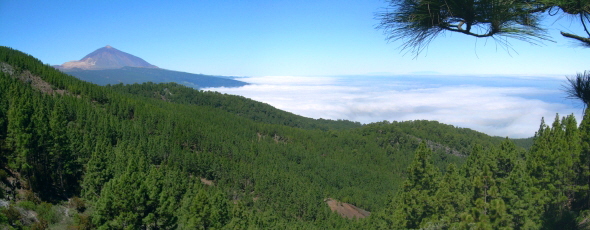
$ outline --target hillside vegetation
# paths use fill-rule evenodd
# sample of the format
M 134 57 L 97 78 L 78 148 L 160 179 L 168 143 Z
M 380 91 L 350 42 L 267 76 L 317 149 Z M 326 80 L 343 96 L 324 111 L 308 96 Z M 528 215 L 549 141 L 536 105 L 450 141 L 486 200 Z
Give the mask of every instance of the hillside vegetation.
M 322 119 L 313 119 L 297 115 L 277 109 L 267 104 L 259 102 L 240 96 L 228 95 L 210 91 L 200 91 L 175 83 L 162 83 L 158 84 L 152 82 L 124 85 L 123 84 L 109 85 L 106 86 L 118 92 L 131 94 L 142 97 L 160 99 L 166 101 L 180 104 L 191 105 L 206 106 L 220 109 L 249 119 L 255 121 L 271 124 L 276 124 L 299 128 L 310 129 L 333 130 L 355 128 L 361 127 L 361 123 L 344 120 L 338 120 L 338 121 Z
M 72 69 L 63 69 L 64 72 L 85 81 L 91 82 L 99 85 L 116 84 L 122 83 L 127 84 L 150 82 L 162 83 L 165 82 L 176 82 L 180 84 L 195 88 L 222 87 L 238 87 L 248 85 L 248 83 L 226 77 L 206 75 L 202 74 L 195 74 L 156 68 L 149 68 L 131 67 L 127 66 L 121 68 L 113 69 L 85 70 L 76 68 Z
M 435 226 L 508 226 L 519 228 L 549 224 L 573 223 L 584 206 L 584 160 L 581 153 L 584 129 L 578 129 L 571 117 L 557 121 L 551 128 L 543 126 L 530 152 L 506 139 L 498 145 L 498 139 L 470 130 L 424 121 L 394 123 L 384 122 L 366 125 L 345 121 L 315 120 L 294 115 L 242 97 L 198 91 L 174 84 L 155 84 L 98 86 L 62 73 L 30 56 L 6 47 L 0 47 L 0 164 L 1 196 L 0 221 L 2 225 L 22 229 L 32 228 L 115 229 L 184 229 L 227 228 L 280 229 L 413 228 Z M 371 213 L 369 217 L 359 220 L 343 218 L 332 211 L 325 200 L 339 200 Z

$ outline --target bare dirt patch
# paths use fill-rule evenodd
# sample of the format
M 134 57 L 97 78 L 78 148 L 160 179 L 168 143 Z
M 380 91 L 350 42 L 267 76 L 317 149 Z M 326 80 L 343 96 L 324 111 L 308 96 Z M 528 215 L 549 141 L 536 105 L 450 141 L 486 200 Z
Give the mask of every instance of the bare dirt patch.
M 213 186 L 214 184 L 215 183 L 211 180 L 207 180 L 209 179 L 203 178 L 201 176 L 200 181 L 204 184 L 209 186 Z
M 17 78 L 24 82 L 28 83 L 30 82 L 32 87 L 44 93 L 49 94 L 59 93 L 63 94 L 65 92 L 62 90 L 58 91 L 54 90 L 50 84 L 39 77 L 34 75 L 27 70 L 28 71 L 25 71 L 21 74 L 17 76 Z
M 331 198 L 326 198 L 325 201 L 333 212 L 335 211 L 343 217 L 351 219 L 356 218 L 364 218 L 369 216 L 370 214 L 371 213 L 367 211 L 359 208 L 351 204 L 346 203 L 335 200 Z
M 55 94 L 55 93 L 63 95 L 68 92 L 64 90 L 54 90 L 51 84 L 45 81 L 40 77 L 32 74 L 30 71 L 26 70 L 21 72 L 20 74 L 15 71 L 13 67 L 6 63 L 1 62 L 0 65 L 0 71 L 6 73 L 10 76 L 14 77 L 26 83 L 30 83 L 32 87 L 44 93 L 49 94 Z

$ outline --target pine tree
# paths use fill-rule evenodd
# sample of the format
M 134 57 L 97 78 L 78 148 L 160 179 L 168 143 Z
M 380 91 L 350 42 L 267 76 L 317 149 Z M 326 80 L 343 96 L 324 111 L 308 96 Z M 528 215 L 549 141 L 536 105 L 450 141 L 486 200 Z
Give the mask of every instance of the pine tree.
M 582 121 L 579 128 L 580 132 L 580 141 L 581 145 L 578 174 L 577 182 L 579 189 L 576 195 L 576 201 L 575 206 L 577 210 L 590 210 L 590 107 L 586 109 L 586 110 Z
M 229 205 L 227 204 L 227 200 L 223 197 L 222 193 L 218 192 L 211 194 L 199 185 L 195 185 L 192 189 L 192 194 L 187 194 L 183 201 L 181 218 L 180 219 L 180 227 L 184 229 L 199 229 L 220 228 L 224 226 L 230 219 Z
M 455 164 L 450 164 L 447 168 L 447 170 L 440 183 L 434 199 L 437 208 L 433 217 L 439 217 L 436 219 L 432 218 L 431 222 L 439 227 L 443 227 L 444 226 L 448 228 L 454 224 L 460 222 L 460 216 L 458 215 L 467 209 L 468 201 L 464 184 L 466 180 L 460 174 Z
M 86 165 L 86 169 L 83 181 L 82 182 L 82 193 L 83 197 L 89 200 L 93 201 L 100 197 L 101 191 L 107 182 L 113 178 L 114 174 L 112 168 L 109 161 L 110 160 L 115 157 L 114 151 L 112 146 L 110 142 L 103 137 L 96 140 L 96 148 Z
M 539 188 L 535 187 L 530 176 L 526 170 L 526 164 L 523 159 L 516 163 L 505 184 L 503 190 L 502 195 L 506 201 L 505 203 L 508 205 L 508 212 L 513 216 L 512 223 L 514 228 L 519 229 L 537 229 L 541 227 L 541 215 L 543 212 L 543 206 L 541 202 L 543 196 Z
M 419 146 L 415 153 L 414 159 L 408 170 L 408 176 L 403 186 L 402 190 L 395 199 L 393 206 L 395 208 L 394 215 L 394 225 L 403 228 L 419 228 L 424 220 L 435 214 L 436 209 L 435 204 L 435 197 L 439 184 L 440 173 L 431 160 L 432 152 L 423 141 Z
M 10 94 L 12 96 L 7 114 L 8 121 L 7 132 L 7 146 L 15 152 L 11 157 L 12 168 L 18 169 L 26 176 L 30 176 L 33 166 L 29 164 L 28 159 L 32 153 L 33 149 L 33 133 L 32 116 L 34 111 L 31 99 L 32 97 L 31 92 L 23 90 L 15 83 L 11 88 Z
M 63 192 L 77 184 L 77 179 L 74 175 L 76 166 L 76 160 L 71 153 L 69 147 L 69 139 L 67 135 L 67 124 L 65 107 L 62 102 L 58 100 L 55 105 L 51 113 L 49 120 L 49 124 L 51 140 L 51 145 L 49 149 L 49 153 L 51 161 L 52 175 L 52 179 Z
M 564 227 L 574 225 L 570 211 L 574 202 L 574 196 L 579 188 L 576 183 L 579 174 L 580 146 L 580 133 L 576 124 L 575 118 L 571 115 L 560 120 L 558 114 L 550 128 L 543 124 L 540 128 L 535 137 L 535 141 L 527 156 L 527 164 L 529 172 L 532 177 L 533 185 L 538 188 L 542 194 L 540 202 L 545 208 L 545 221 L 544 225 L 557 227 L 558 226 Z
M 112 179 L 106 183 L 101 191 L 100 195 L 95 204 L 96 211 L 93 214 L 93 223 L 101 228 L 114 229 L 134 229 L 147 228 L 143 221 L 149 214 L 149 186 L 146 182 L 146 171 L 148 167 L 143 157 L 139 156 L 134 156 L 137 158 L 130 158 L 128 162 L 128 167 L 122 174 Z

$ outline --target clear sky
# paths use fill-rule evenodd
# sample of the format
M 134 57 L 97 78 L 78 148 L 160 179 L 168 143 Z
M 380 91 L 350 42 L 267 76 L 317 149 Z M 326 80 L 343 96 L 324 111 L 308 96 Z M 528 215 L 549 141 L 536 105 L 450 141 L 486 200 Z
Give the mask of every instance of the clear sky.
M 249 76 L 327 76 L 381 73 L 402 74 L 430 71 L 446 74 L 475 74 L 564 75 L 582 71 L 587 68 L 590 49 L 581 48 L 557 35 L 559 29 L 576 31 L 580 29 L 578 24 L 565 20 L 555 22 L 554 17 L 548 20 L 555 43 L 546 42 L 544 46 L 535 46 L 517 41 L 512 42 L 516 53 L 509 54 L 496 45 L 493 40 L 478 40 L 464 35 L 447 33 L 445 37 L 435 40 L 427 51 L 416 59 L 410 54 L 404 56 L 398 49 L 399 42 L 387 43 L 381 31 L 373 29 L 379 23 L 374 17 L 375 12 L 381 11 L 387 4 L 381 0 L 284 0 L 217 1 L 213 0 L 183 1 L 56 1 L 0 0 L 0 45 L 8 46 L 28 53 L 52 65 L 80 59 L 87 54 L 108 44 L 120 50 L 136 55 L 162 68 L 203 74 Z

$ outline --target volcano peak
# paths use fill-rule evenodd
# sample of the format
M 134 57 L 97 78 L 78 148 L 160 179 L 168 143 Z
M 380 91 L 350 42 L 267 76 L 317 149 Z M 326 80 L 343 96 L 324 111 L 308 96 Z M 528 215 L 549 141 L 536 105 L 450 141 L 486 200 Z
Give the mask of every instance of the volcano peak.
M 78 61 L 73 61 L 67 62 L 59 66 L 55 66 L 59 69 L 71 69 L 76 68 L 88 70 L 111 69 L 118 69 L 127 66 L 131 67 L 154 68 L 158 68 L 158 67 L 147 62 L 141 58 L 119 50 L 107 44 L 106 46 L 98 49 L 87 55 Z

